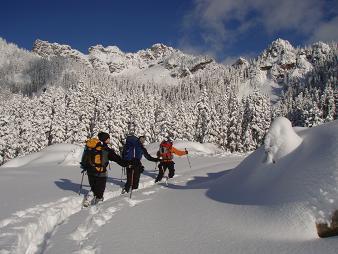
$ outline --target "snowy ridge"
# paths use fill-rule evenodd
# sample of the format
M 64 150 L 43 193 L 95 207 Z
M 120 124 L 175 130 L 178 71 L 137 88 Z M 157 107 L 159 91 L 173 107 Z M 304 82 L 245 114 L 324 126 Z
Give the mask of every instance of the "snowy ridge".
M 151 82 L 158 84 L 177 84 L 183 79 L 202 76 L 207 74 L 215 77 L 226 74 L 227 78 L 238 85 L 240 91 L 251 90 L 254 88 L 258 88 L 264 92 L 271 94 L 287 85 L 296 84 L 306 82 L 307 76 L 317 66 L 325 62 L 333 55 L 337 55 L 337 47 L 322 42 L 314 43 L 311 47 L 295 48 L 287 41 L 279 38 L 271 43 L 256 59 L 251 59 L 247 60 L 241 56 L 232 66 L 226 66 L 215 62 L 215 60 L 207 56 L 195 56 L 183 53 L 179 50 L 160 43 L 154 44 L 151 48 L 139 51 L 135 53 L 125 53 L 115 46 L 106 46 L 98 45 L 90 47 L 88 55 L 83 54 L 67 45 L 62 45 L 55 43 L 50 43 L 46 41 L 36 40 L 33 48 L 33 52 L 45 58 L 49 58 L 53 56 L 60 56 L 72 59 L 80 63 L 107 74 L 146 83 Z M 243 91 L 239 95 L 247 95 Z M 281 94 L 275 92 L 277 97 Z
M 47 58 L 55 56 L 60 56 L 72 59 L 80 63 L 105 73 L 123 77 L 127 76 L 131 78 L 142 78 L 148 81 L 153 80 L 166 83 L 175 82 L 175 79 L 185 77 L 204 69 L 209 65 L 215 63 L 212 58 L 205 56 L 194 56 L 186 54 L 178 50 L 160 43 L 154 44 L 151 48 L 139 51 L 135 53 L 124 53 L 116 46 L 111 46 L 105 47 L 101 45 L 93 46 L 89 48 L 89 54 L 85 55 L 67 45 L 61 45 L 57 43 L 50 43 L 46 41 L 36 40 L 32 51 L 42 57 Z M 157 75 L 163 76 L 162 80 L 156 79 Z
M 50 146 L 43 149 L 39 152 L 28 155 L 24 157 L 19 157 L 12 160 L 1 166 L 5 168 L 8 167 L 36 166 L 47 163 L 48 162 L 49 166 L 51 164 L 67 166 L 75 166 L 79 165 L 79 160 L 80 162 L 83 150 L 83 148 L 77 145 L 65 144 L 57 144 Z
M 70 46 L 66 45 L 61 45 L 57 43 L 50 43 L 37 39 L 34 44 L 32 51 L 35 52 L 39 52 L 40 57 L 49 58 L 55 56 L 68 57 L 74 60 L 87 66 L 90 66 L 90 62 L 87 60 L 86 56 L 79 51 L 77 50 L 72 49 Z

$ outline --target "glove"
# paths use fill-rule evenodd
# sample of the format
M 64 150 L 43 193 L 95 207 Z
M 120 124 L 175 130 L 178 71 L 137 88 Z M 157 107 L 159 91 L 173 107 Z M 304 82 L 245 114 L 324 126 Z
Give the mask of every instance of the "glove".
M 188 154 L 188 150 L 185 150 L 186 154 Z
M 143 164 L 140 168 L 140 173 L 143 173 L 145 168 L 144 168 Z

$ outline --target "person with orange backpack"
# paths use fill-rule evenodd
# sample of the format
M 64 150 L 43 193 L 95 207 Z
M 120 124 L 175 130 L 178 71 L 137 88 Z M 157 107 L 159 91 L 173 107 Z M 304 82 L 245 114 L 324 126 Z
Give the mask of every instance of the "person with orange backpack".
M 169 169 L 169 172 L 168 177 L 172 179 L 175 174 L 175 171 L 173 159 L 173 154 L 175 154 L 179 156 L 182 156 L 188 154 L 187 150 L 184 151 L 176 149 L 173 145 L 173 143 L 170 138 L 167 138 L 167 140 L 163 140 L 160 144 L 160 148 L 156 155 L 160 158 L 161 158 L 161 161 L 158 166 L 159 170 L 159 173 L 155 180 L 155 183 L 161 181 L 163 177 L 166 170 L 167 169 Z
M 98 138 L 92 138 L 86 141 L 86 145 L 84 150 L 80 164 L 82 169 L 87 172 L 89 184 L 92 190 L 84 197 L 83 206 L 88 206 L 91 204 L 95 204 L 98 202 L 103 201 L 103 195 L 105 190 L 107 178 L 108 177 L 107 170 L 107 166 L 109 165 L 109 161 L 114 161 L 123 167 L 127 167 L 131 164 L 127 161 L 123 160 L 120 156 L 116 154 L 114 150 L 107 145 L 110 143 L 110 134 L 103 132 L 98 133 Z

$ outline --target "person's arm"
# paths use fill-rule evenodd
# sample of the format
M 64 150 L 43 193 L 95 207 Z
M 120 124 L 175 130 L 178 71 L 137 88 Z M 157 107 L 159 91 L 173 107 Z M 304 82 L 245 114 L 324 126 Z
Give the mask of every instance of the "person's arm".
M 131 164 L 128 161 L 124 160 L 117 154 L 115 152 L 113 149 L 109 149 L 108 158 L 110 161 L 114 161 L 115 162 L 121 166 L 124 167 L 126 167 Z
M 172 146 L 171 150 L 172 152 L 173 153 L 179 156 L 182 156 L 187 154 L 187 151 L 179 150 Z
M 143 146 L 142 147 L 143 155 L 144 155 L 146 159 L 150 161 L 157 162 L 162 161 L 158 158 L 155 158 L 151 156 Z

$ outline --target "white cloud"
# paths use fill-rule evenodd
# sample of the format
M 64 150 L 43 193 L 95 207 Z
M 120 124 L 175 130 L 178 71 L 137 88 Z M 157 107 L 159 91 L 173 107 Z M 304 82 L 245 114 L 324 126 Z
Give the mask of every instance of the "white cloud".
M 309 43 L 311 43 L 319 41 L 323 41 L 327 42 L 334 41 L 338 41 L 338 17 L 336 17 L 330 21 L 326 23 L 319 24 L 314 31 L 313 34 L 309 40 Z
M 179 49 L 185 53 L 195 55 L 207 55 L 212 57 L 215 59 L 217 59 L 217 55 L 215 51 L 211 50 L 208 50 L 200 46 L 192 44 L 187 36 L 184 36 L 180 39 L 178 47 L 181 48 Z
M 242 35 L 254 28 L 262 29 L 271 35 L 281 31 L 290 31 L 298 33 L 309 38 L 312 36 L 316 38 L 322 36 L 326 36 L 334 27 L 334 22 L 324 23 L 324 19 L 327 14 L 325 8 L 328 8 L 326 0 L 285 0 L 281 1 L 265 0 L 194 0 L 194 8 L 185 16 L 184 23 L 184 30 L 186 33 L 184 40 L 186 45 L 189 43 L 193 44 L 193 40 L 189 36 L 189 32 L 193 33 L 199 30 L 199 34 L 206 45 L 210 47 L 212 51 L 218 52 L 224 49 L 228 45 L 234 44 L 238 39 Z M 321 29 L 318 29 L 318 24 L 321 24 Z

